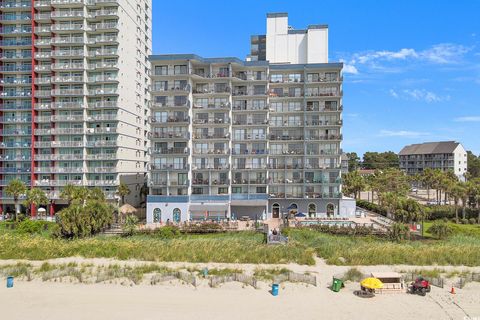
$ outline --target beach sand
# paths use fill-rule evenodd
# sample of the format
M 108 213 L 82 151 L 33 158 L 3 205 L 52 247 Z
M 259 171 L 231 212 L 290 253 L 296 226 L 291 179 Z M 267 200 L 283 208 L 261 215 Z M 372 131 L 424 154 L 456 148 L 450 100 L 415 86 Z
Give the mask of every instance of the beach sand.
M 353 295 L 353 291 L 358 289 L 358 283 L 349 283 L 338 294 L 328 289 L 332 276 L 345 271 L 350 267 L 327 266 L 320 261 L 316 266 L 306 266 L 290 265 L 284 266 L 295 271 L 308 271 L 316 274 L 319 282 L 317 287 L 288 283 L 281 284 L 279 296 L 271 296 L 268 283 L 261 283 L 260 288 L 256 289 L 237 283 L 228 283 L 216 288 L 210 288 L 204 279 L 197 288 L 174 281 L 156 285 L 142 284 L 133 286 L 107 283 L 95 284 L 84 284 L 65 282 L 20 281 L 16 280 L 13 288 L 7 289 L 3 283 L 0 289 L 0 319 L 46 319 L 50 320 L 79 319 L 129 319 L 226 319 L 230 320 L 239 319 L 384 319 L 400 320 L 409 319 L 469 319 L 480 318 L 480 283 L 470 283 L 463 290 L 457 289 L 455 296 L 449 293 L 450 287 L 442 289 L 433 287 L 431 293 L 424 297 L 402 293 L 378 295 L 371 299 L 362 299 Z M 370 266 L 360 268 L 363 272 L 402 270 L 419 267 Z M 89 260 L 74 258 L 78 262 L 85 262 L 104 265 L 110 263 L 125 263 L 111 260 L 99 259 Z M 258 266 L 245 265 L 215 264 L 218 267 L 243 267 L 245 271 Z M 170 267 L 191 265 L 183 263 L 166 263 Z M 60 263 L 72 261 L 72 259 L 58 259 L 51 263 Z M 129 261 L 125 264 L 136 264 L 143 263 Z M 3 260 L 0 264 L 12 264 Z M 199 267 L 205 266 L 194 264 Z

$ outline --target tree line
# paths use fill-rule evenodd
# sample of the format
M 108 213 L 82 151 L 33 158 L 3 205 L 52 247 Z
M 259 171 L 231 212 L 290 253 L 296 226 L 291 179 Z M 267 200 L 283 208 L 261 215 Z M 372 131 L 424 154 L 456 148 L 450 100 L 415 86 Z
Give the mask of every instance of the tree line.
M 353 171 L 348 173 L 343 176 L 343 190 L 344 194 L 351 195 L 359 200 L 361 191 L 369 191 L 369 199 L 373 202 L 376 197 L 378 204 L 387 209 L 388 213 L 393 216 L 399 221 L 406 222 L 417 221 L 420 215 L 425 214 L 423 206 L 417 207 L 418 202 L 408 197 L 408 195 L 412 185 L 421 187 L 427 189 L 427 201 L 430 201 L 430 190 L 435 190 L 435 196 L 433 201 L 438 204 L 445 204 L 453 201 L 455 209 L 455 218 L 458 224 L 459 218 L 459 210 L 462 209 L 462 217 L 465 218 L 465 208 L 480 209 L 480 186 L 480 178 L 475 178 L 471 179 L 466 182 L 460 181 L 454 173 L 450 171 L 445 172 L 437 169 L 436 170 L 428 168 L 418 175 L 410 176 L 399 170 L 394 168 L 390 168 L 383 170 L 376 170 L 374 174 L 366 176 L 362 176 L 358 171 Z M 480 210 L 478 218 L 480 222 Z

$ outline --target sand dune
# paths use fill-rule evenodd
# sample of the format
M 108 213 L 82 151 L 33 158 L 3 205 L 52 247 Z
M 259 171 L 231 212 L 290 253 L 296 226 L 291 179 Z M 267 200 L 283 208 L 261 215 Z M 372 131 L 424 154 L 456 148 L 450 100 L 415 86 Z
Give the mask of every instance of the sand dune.
M 136 286 L 113 284 L 82 284 L 34 281 L 16 281 L 13 289 L 7 289 L 3 284 L 0 288 L 1 319 L 46 319 L 51 320 L 104 319 L 230 319 L 371 319 L 464 319 L 480 317 L 480 284 L 469 284 L 455 295 L 451 295 L 448 288 L 442 289 L 434 287 L 431 293 L 425 297 L 403 294 L 378 295 L 371 299 L 362 299 L 353 295 L 353 291 L 358 289 L 358 284 L 350 283 L 339 293 L 334 293 L 327 288 L 333 274 L 339 274 L 349 267 L 328 266 L 319 261 L 318 266 L 287 265 L 292 270 L 316 273 L 320 284 L 316 287 L 289 283 L 282 284 L 279 296 L 273 297 L 269 292 L 268 283 L 261 283 L 259 290 L 236 283 L 228 283 L 212 290 L 204 280 L 197 288 L 175 282 L 156 285 L 143 284 Z M 363 272 L 397 270 L 401 267 L 383 266 L 360 267 Z M 87 262 L 96 264 L 123 263 L 115 261 L 102 259 L 88 260 L 74 258 L 78 262 Z M 248 270 L 257 267 L 253 265 L 233 265 Z M 186 263 L 169 263 L 168 266 L 184 266 Z M 71 261 L 73 259 L 60 259 L 52 263 Z M 225 264 L 215 264 L 216 267 L 225 267 Z M 143 262 L 126 262 L 133 265 Z M 4 261 L 0 264 L 13 263 Z M 403 270 L 409 267 L 402 265 Z

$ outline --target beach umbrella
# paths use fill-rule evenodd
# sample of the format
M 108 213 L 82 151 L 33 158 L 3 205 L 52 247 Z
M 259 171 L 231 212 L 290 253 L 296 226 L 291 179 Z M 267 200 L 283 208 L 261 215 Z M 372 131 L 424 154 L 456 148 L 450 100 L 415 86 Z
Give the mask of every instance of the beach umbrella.
M 360 282 L 361 286 L 368 289 L 379 289 L 383 288 L 383 284 L 379 279 L 370 277 L 365 279 Z
M 295 213 L 295 217 L 306 217 L 306 215 L 300 212 L 296 214 Z

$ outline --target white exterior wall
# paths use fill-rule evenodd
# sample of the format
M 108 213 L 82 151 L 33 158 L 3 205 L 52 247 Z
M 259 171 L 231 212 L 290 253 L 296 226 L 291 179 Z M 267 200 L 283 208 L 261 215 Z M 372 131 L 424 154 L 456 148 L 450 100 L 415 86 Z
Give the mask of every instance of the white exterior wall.
M 153 213 L 156 208 L 161 209 L 161 222 L 164 223 L 168 220 L 173 223 L 173 210 L 177 208 L 181 210 L 181 222 L 187 221 L 189 218 L 188 210 L 189 210 L 189 203 L 179 203 L 171 202 L 173 203 L 163 202 L 148 202 L 147 207 L 146 214 L 147 224 L 153 224 Z
M 467 153 L 463 146 L 460 143 L 456 149 L 455 148 L 454 155 L 454 171 L 457 176 L 460 180 L 465 181 L 465 177 L 464 175 L 467 171 L 468 166 L 467 157 Z
M 288 17 L 284 16 L 278 17 L 267 17 L 266 52 L 266 60 L 272 63 L 285 63 L 296 64 L 319 63 L 328 63 L 328 28 L 310 28 L 304 32 L 292 30 L 289 33 L 288 21 Z

